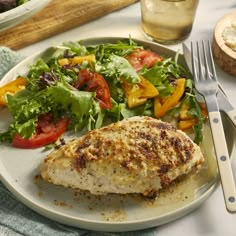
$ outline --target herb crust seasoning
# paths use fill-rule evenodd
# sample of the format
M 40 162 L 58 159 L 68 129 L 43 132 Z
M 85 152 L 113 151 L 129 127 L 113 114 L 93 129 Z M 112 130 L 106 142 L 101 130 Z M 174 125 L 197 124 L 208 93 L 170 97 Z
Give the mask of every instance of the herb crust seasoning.
M 93 130 L 81 137 L 72 140 L 60 148 L 49 154 L 42 164 L 41 169 L 41 174 L 44 179 L 55 184 L 89 191 L 93 194 L 98 194 L 117 193 L 121 194 L 134 193 L 140 193 L 145 196 L 151 197 L 155 197 L 161 188 L 168 185 L 178 177 L 199 169 L 204 160 L 200 147 L 193 142 L 187 135 L 170 124 L 150 117 L 142 116 L 138 116 L 126 119 L 116 123 L 114 123 L 102 128 Z

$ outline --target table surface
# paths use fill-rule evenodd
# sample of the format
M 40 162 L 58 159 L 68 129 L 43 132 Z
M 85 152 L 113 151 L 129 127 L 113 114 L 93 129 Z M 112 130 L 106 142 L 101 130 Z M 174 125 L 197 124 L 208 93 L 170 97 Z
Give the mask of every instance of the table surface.
M 92 37 L 114 36 L 129 37 L 130 34 L 133 38 L 142 39 L 146 39 L 142 31 L 140 22 L 141 18 L 140 7 L 140 3 L 137 3 L 128 7 L 110 14 L 91 22 L 66 32 L 19 50 L 20 53 L 26 56 L 32 55 L 33 53 L 50 46 L 58 44 L 64 41 L 72 40 L 77 40 Z M 221 187 L 219 186 L 209 199 L 204 202 L 200 207 L 193 212 L 175 221 L 158 227 L 156 231 L 158 236 L 175 235 L 189 235 L 193 236 L 198 235 L 210 235 L 214 236 L 221 235 L 236 235 L 236 214 L 231 214 L 226 211 Z M 218 20 L 225 14 L 231 12 L 236 9 L 236 2 L 233 0 L 200 0 L 199 6 L 192 31 L 188 39 L 184 40 L 187 44 L 194 39 L 212 39 L 214 28 Z M 236 78 L 227 74 L 217 67 L 217 72 L 218 78 L 227 93 L 230 100 L 236 108 L 236 96 L 234 96 L 236 85 Z M 168 46 L 168 47 L 175 50 L 182 50 L 181 44 Z M 233 162 L 234 172 L 236 176 L 236 166 Z

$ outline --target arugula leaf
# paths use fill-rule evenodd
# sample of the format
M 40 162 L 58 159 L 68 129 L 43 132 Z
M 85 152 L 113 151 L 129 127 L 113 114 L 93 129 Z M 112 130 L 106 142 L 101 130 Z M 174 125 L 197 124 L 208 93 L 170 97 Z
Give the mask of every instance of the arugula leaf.
M 97 72 L 102 74 L 107 77 L 114 79 L 115 78 L 119 80 L 121 77 L 125 79 L 130 83 L 134 84 L 140 82 L 140 79 L 136 71 L 124 57 L 121 57 L 113 54 L 108 57 L 106 62 L 103 64 L 97 64 L 96 67 L 95 66 Z
M 116 121 L 114 122 L 120 121 L 123 117 L 121 115 L 122 106 L 125 104 L 123 103 L 116 102 L 112 97 L 111 99 L 112 105 L 112 109 L 107 111 L 107 113 L 108 117 L 114 120 Z
M 107 80 L 107 82 L 108 85 L 110 90 L 111 98 L 112 99 L 117 102 L 119 103 L 123 103 L 125 102 L 125 98 L 124 91 L 122 88 L 122 85 L 120 80 L 114 80 L 111 79 Z M 113 104 L 112 105 L 113 107 Z
M 202 131 L 203 127 L 204 119 L 202 114 L 201 109 L 198 102 L 195 96 L 189 96 L 190 110 L 189 112 L 190 114 L 198 119 L 198 123 L 193 126 L 193 130 L 195 134 L 195 140 L 194 138 L 195 143 L 199 144 L 203 139 Z
M 96 55 L 97 60 L 103 63 L 103 60 L 105 60 L 111 55 L 116 55 L 121 57 L 125 57 L 127 55 L 140 48 L 142 48 L 144 47 L 137 45 L 131 38 L 127 41 L 119 41 L 116 43 L 106 43 L 92 46 L 88 46 L 87 49 L 89 52 Z
M 94 102 L 94 106 L 92 107 L 92 111 L 88 119 L 87 129 L 90 130 L 100 128 L 103 124 L 103 122 L 105 115 L 106 112 L 103 110 L 101 108 L 99 104 L 100 103 Z
M 123 118 L 127 118 L 135 116 L 145 116 L 145 115 L 154 117 L 153 110 L 153 102 L 152 100 L 148 100 L 145 104 L 138 106 L 134 108 L 128 108 L 126 104 L 122 104 L 121 109 L 121 113 L 123 117 Z
M 63 45 L 66 48 L 70 50 L 66 52 L 68 53 L 66 54 L 72 54 L 70 55 L 76 54 L 77 56 L 88 55 L 89 53 L 86 47 L 79 42 L 75 42 L 69 41 L 68 42 L 64 42 Z

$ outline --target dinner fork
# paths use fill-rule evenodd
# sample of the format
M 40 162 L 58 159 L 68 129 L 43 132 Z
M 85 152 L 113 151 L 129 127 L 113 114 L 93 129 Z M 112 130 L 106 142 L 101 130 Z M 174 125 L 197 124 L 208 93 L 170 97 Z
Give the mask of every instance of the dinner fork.
M 227 146 L 224 133 L 221 116 L 219 110 L 216 95 L 218 91 L 218 85 L 216 73 L 214 65 L 212 53 L 210 43 L 209 41 L 206 42 L 202 41 L 201 43 L 197 42 L 195 44 L 191 41 L 191 47 L 192 67 L 194 84 L 195 88 L 205 99 L 208 110 L 209 118 L 212 134 L 216 157 L 218 165 L 224 197 L 226 207 L 229 212 L 236 212 L 236 189 L 232 170 Z

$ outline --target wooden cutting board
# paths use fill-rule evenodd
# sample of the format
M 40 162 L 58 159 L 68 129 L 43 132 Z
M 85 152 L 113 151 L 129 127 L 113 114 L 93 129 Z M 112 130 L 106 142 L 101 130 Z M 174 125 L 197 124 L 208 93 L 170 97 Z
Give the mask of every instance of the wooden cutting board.
M 137 0 L 64 0 L 53 0 L 48 6 L 38 13 L 33 17 L 22 23 L 10 29 L 0 32 L 0 45 L 9 47 L 13 49 L 19 49 L 44 39 L 48 38 L 52 36 L 66 31 L 103 16 L 109 13 L 125 7 L 137 2 Z

